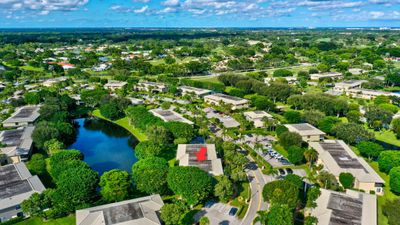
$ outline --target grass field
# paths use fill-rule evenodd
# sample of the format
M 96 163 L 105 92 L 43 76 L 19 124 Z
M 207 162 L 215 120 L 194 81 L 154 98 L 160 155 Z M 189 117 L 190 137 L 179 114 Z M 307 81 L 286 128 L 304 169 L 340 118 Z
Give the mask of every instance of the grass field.
M 385 142 L 392 145 L 400 146 L 400 140 L 398 139 L 397 138 L 394 132 L 390 130 L 383 130 L 381 131 L 373 131 L 375 134 L 375 138 L 380 141 Z
M 101 115 L 100 110 L 94 110 L 92 113 L 93 116 L 109 121 L 114 123 L 126 129 L 134 135 L 139 141 L 143 141 L 147 140 L 147 136 L 138 129 L 129 124 L 129 119 L 126 117 L 123 118 L 115 121 L 110 120 Z
M 72 215 L 54 220 L 44 221 L 40 218 L 35 217 L 31 218 L 28 219 L 18 223 L 15 224 L 18 225 L 75 225 L 76 222 L 75 215 Z
M 214 77 L 206 76 L 202 77 L 198 76 L 200 77 L 194 77 L 189 79 L 199 81 L 204 81 L 214 83 L 223 83 L 219 81 L 217 76 L 212 76 Z

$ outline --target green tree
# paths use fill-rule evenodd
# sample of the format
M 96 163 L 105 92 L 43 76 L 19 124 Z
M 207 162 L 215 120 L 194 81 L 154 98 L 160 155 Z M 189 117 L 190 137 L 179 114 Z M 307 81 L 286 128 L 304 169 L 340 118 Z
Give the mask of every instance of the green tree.
M 304 156 L 307 162 L 309 163 L 310 167 L 311 167 L 314 162 L 318 159 L 318 152 L 314 149 L 311 148 L 304 151 Z
M 278 180 L 267 183 L 263 188 L 263 192 L 262 193 L 264 200 L 269 202 L 273 205 L 277 205 L 286 204 L 291 208 L 293 209 L 297 206 L 299 199 L 299 189 L 290 182 L 285 180 Z
M 161 209 L 161 218 L 165 223 L 167 225 L 179 225 L 182 218 L 185 211 L 182 207 L 176 204 L 164 204 Z
M 161 108 L 164 110 L 167 110 L 171 107 L 171 103 L 169 102 L 164 102 L 161 104 Z
M 364 116 L 365 116 L 369 125 L 369 127 L 379 130 L 383 127 L 388 126 L 392 120 L 393 114 L 391 111 L 388 111 L 378 107 L 369 107 Z M 380 122 L 378 127 L 377 125 L 376 127 L 375 123 L 376 125 L 378 120 Z
M 163 149 L 159 144 L 152 141 L 142 141 L 144 142 L 140 142 L 135 148 L 135 154 L 138 159 L 143 159 L 149 157 L 155 156 L 159 156 L 161 153 Z
M 207 198 L 211 190 L 213 189 L 212 184 L 212 180 L 208 173 L 196 167 L 183 167 L 179 166 L 170 168 L 167 177 L 167 182 L 169 187 L 175 194 L 180 195 L 189 205 L 194 205 Z
M 26 92 L 24 95 L 24 99 L 27 104 L 35 104 L 33 105 L 39 104 L 41 99 L 39 94 L 37 93 L 39 92 Z
M 65 148 L 64 144 L 56 139 L 50 139 L 44 143 L 44 148 L 46 151 L 48 155 L 52 155 L 56 153 Z
M 209 221 L 208 217 L 204 216 L 202 217 L 201 217 L 199 221 L 199 225 L 210 225 L 210 219 Z
M 128 172 L 116 169 L 114 169 L 104 173 L 100 178 L 100 182 L 99 184 L 101 188 L 100 192 L 103 198 L 104 199 L 108 202 L 115 202 L 122 201 L 128 198 L 131 186 L 130 177 L 128 173 Z
M 400 118 L 396 118 L 394 119 L 393 119 L 391 124 L 391 128 L 396 135 L 398 139 L 399 137 L 400 139 Z
M 283 133 L 289 131 L 287 127 L 283 125 L 277 125 L 277 126 L 275 130 L 275 131 L 278 137 Z
M 164 193 L 167 189 L 167 181 L 166 179 L 168 171 L 168 166 L 166 160 L 162 158 L 154 157 L 151 157 L 140 160 L 132 166 L 132 176 L 135 183 L 137 189 L 148 194 L 160 193 Z
M 288 156 L 289 157 L 287 157 L 290 162 L 296 165 L 300 164 L 304 162 L 304 152 L 305 152 L 303 148 L 294 145 L 287 147 Z
M 385 150 L 381 145 L 373 142 L 367 141 L 362 141 L 356 146 L 362 156 L 366 157 L 370 159 L 377 159 L 379 156 L 381 152 Z
M 318 225 L 318 218 L 317 218 L 313 216 L 309 216 L 305 217 L 304 221 L 304 225 Z
M 334 127 L 333 132 L 336 136 L 338 139 L 342 139 L 344 141 L 349 144 L 357 144 L 362 141 L 366 141 L 370 140 L 374 138 L 374 134 L 368 131 L 361 125 L 353 123 L 341 123 Z
M 43 175 L 47 172 L 46 167 L 45 157 L 41 154 L 38 153 L 34 154 L 33 154 L 31 158 L 27 164 L 27 166 L 31 173 L 35 175 Z
M 381 152 L 380 157 L 379 155 L 378 163 L 380 171 L 387 173 L 389 173 L 392 168 L 400 166 L 400 152 L 398 151 L 393 151 L 389 150 L 391 151 L 385 151 Z
M 317 205 L 315 201 L 317 200 L 321 193 L 319 187 L 312 187 L 307 190 L 307 196 L 306 207 L 310 208 L 314 208 L 318 206 Z
M 294 224 L 294 220 L 293 217 L 294 217 L 292 209 L 287 205 L 285 204 L 281 204 L 283 205 L 271 205 L 273 206 L 269 209 L 268 216 L 268 225 L 292 225 Z
M 325 113 L 322 112 L 318 110 L 305 110 L 302 116 L 304 121 L 312 125 L 317 126 L 318 122 L 322 119 L 325 118 Z
M 400 166 L 399 166 L 391 169 L 389 174 L 390 178 L 390 185 L 391 191 L 397 194 L 400 194 Z
M 400 205 L 400 199 L 398 198 L 393 200 L 387 201 L 386 202 L 383 206 L 382 210 L 383 214 L 387 217 L 389 225 L 397 225 L 400 220 L 400 215 L 399 211 Z
M 292 110 L 288 111 L 284 113 L 284 117 L 288 123 L 292 124 L 299 123 L 301 122 L 302 118 L 302 116 L 300 112 L 298 111 L 297 111 Z
M 29 215 L 31 216 L 35 216 L 44 217 L 45 215 L 44 210 L 50 207 L 51 205 L 51 201 L 46 194 L 47 193 L 46 191 L 40 194 L 38 193 L 33 193 L 30 197 L 22 202 L 21 207 L 24 213 Z
M 302 138 L 299 134 L 292 132 L 287 131 L 278 136 L 279 139 L 279 143 L 286 149 L 289 149 L 290 146 L 294 146 L 301 147 L 302 143 Z
M 317 179 L 317 181 L 321 187 L 325 188 L 326 189 L 330 189 L 335 191 L 339 189 L 339 185 L 337 180 L 335 176 L 332 174 L 326 171 L 322 171 L 318 174 Z
M 282 69 L 278 69 L 273 72 L 273 77 L 286 77 L 293 76 L 293 74 L 290 70 Z
M 288 181 L 299 189 L 303 189 L 303 178 L 295 174 L 287 174 L 289 175 L 285 176 L 284 180 Z
M 217 183 L 214 188 L 214 195 L 219 198 L 220 201 L 225 202 L 226 202 L 233 196 L 234 192 L 233 184 L 229 179 L 227 176 L 223 175 L 216 177 Z
M 47 140 L 59 138 L 59 133 L 58 129 L 53 126 L 50 125 L 52 124 L 45 122 L 40 122 L 35 128 L 32 134 L 32 139 L 34 143 L 37 148 L 42 149 L 44 148 L 44 144 Z
M 172 136 L 170 132 L 166 127 L 158 125 L 152 125 L 147 128 L 146 133 L 149 141 L 151 141 L 160 145 L 170 144 L 171 136 Z
M 123 115 L 119 109 L 117 104 L 113 102 L 109 102 L 101 105 L 100 108 L 101 115 L 102 115 L 107 118 L 113 120 L 119 119 Z
M 354 177 L 351 173 L 340 173 L 339 178 L 339 180 L 342 185 L 345 189 L 349 189 L 353 187 L 354 185 L 355 178 Z

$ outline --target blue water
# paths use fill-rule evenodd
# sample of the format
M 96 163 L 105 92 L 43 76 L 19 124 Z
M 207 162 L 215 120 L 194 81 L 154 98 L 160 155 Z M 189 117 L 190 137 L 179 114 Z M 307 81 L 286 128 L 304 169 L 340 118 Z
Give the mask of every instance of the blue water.
M 134 154 L 134 147 L 139 141 L 123 128 L 104 120 L 93 118 L 83 118 L 74 120 L 78 124 L 77 131 L 77 137 L 75 142 L 67 148 L 70 149 L 76 149 L 81 151 L 84 155 L 84 161 L 88 163 L 91 167 L 93 169 L 101 174 L 112 169 L 121 169 L 130 172 L 133 164 L 138 161 Z

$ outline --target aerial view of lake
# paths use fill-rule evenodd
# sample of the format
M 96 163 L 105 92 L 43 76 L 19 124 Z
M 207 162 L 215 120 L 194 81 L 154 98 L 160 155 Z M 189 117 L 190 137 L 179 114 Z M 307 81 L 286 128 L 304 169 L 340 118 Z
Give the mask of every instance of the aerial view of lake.
M 123 128 L 110 122 L 95 118 L 81 118 L 74 121 L 78 124 L 77 131 L 77 137 L 75 142 L 67 148 L 70 149 L 76 149 L 81 151 L 84 155 L 84 161 L 88 163 L 91 167 L 93 169 L 101 174 L 112 169 L 121 169 L 130 172 L 133 164 L 138 161 L 134 153 L 134 148 L 138 142 L 138 140 Z

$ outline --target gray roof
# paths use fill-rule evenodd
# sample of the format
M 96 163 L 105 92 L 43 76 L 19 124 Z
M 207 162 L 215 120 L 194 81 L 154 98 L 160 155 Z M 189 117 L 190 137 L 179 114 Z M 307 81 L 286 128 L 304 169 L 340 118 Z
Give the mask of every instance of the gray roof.
M 37 176 L 32 176 L 28 169 L 26 167 L 24 163 L 21 162 L 19 163 L 7 165 L 0 167 L 0 210 L 15 206 L 21 204 L 23 200 L 27 199 L 35 192 L 39 193 L 44 192 L 45 188 L 40 180 Z
M 115 203 L 79 210 L 76 211 L 76 225 L 114 225 L 118 224 L 131 225 L 156 225 L 161 224 L 157 214 L 163 205 L 164 204 L 160 196 L 161 195 L 153 195 Z
M 19 155 L 19 156 L 24 155 L 29 155 L 31 150 L 33 141 L 32 140 L 31 136 L 35 127 L 33 126 L 29 126 L 27 127 L 22 127 L 17 129 L 11 130 L 5 130 L 0 132 L 0 141 L 1 143 L 6 145 L 6 147 L 1 148 L 1 151 L 9 157 Z
M 40 106 L 34 105 L 27 105 L 29 106 L 24 106 L 20 108 L 17 109 L 15 113 L 14 113 L 7 119 L 3 121 L 3 124 L 8 123 L 26 122 L 30 122 L 31 123 L 35 121 L 40 116 L 39 112 Z
M 153 115 L 158 117 L 165 121 L 166 122 L 170 122 L 172 121 L 186 123 L 191 125 L 195 124 L 193 122 L 187 119 L 180 114 L 171 110 L 164 110 L 160 108 L 156 109 L 149 110 Z
M 313 126 L 307 123 L 301 123 L 297 124 L 287 124 L 283 125 L 286 126 L 290 132 L 295 132 L 302 136 L 315 135 L 325 135 L 325 133 Z
M 377 212 L 376 195 L 372 195 L 347 189 L 346 193 L 341 193 L 323 189 L 321 189 L 321 194 L 316 201 L 317 205 L 316 209 L 312 209 L 311 215 L 317 217 L 319 225 L 377 225 Z

